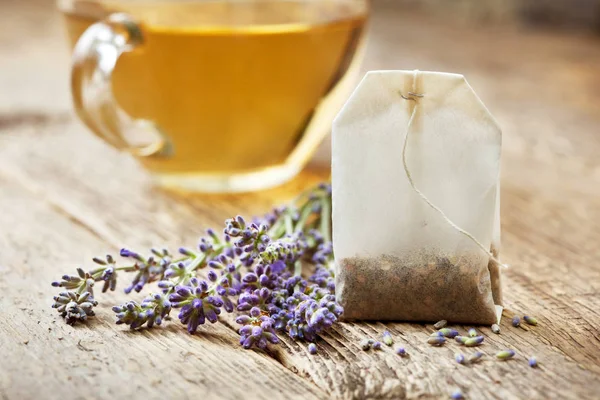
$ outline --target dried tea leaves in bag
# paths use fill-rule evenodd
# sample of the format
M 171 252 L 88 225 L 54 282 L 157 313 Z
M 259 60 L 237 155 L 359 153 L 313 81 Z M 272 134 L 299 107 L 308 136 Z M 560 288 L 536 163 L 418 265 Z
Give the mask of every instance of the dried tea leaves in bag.
M 445 319 L 455 322 L 491 324 L 497 321 L 497 305 L 501 304 L 500 272 L 497 260 L 500 239 L 499 184 L 501 130 L 462 75 L 416 71 L 374 71 L 367 74 L 334 121 L 332 139 L 333 239 L 337 263 L 336 296 L 344 308 L 345 319 L 361 319 L 434 321 Z

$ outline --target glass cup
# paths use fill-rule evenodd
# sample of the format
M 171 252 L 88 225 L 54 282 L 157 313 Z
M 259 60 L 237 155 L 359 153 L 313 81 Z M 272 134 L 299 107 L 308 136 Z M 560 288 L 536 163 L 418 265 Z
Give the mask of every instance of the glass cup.
M 129 151 L 139 159 L 160 185 L 192 191 L 213 192 L 251 191 L 274 186 L 290 179 L 302 169 L 330 129 L 332 120 L 354 86 L 364 45 L 368 0 L 92 0 L 61 0 L 57 3 L 65 18 L 69 37 L 74 48 L 71 79 L 74 107 L 81 120 L 97 135 L 115 147 Z

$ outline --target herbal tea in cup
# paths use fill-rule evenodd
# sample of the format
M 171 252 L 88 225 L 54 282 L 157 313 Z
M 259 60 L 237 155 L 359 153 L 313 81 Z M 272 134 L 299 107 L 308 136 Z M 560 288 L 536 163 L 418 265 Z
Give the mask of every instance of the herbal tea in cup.
M 79 116 L 93 132 L 118 148 L 126 149 L 135 154 L 161 185 L 199 191 L 219 192 L 255 190 L 279 184 L 293 177 L 306 163 L 329 130 L 333 118 L 354 86 L 363 47 L 368 1 L 364 0 L 322 0 L 162 1 L 140 0 L 102 1 L 66 0 L 59 2 L 73 47 L 72 91 L 75 107 Z

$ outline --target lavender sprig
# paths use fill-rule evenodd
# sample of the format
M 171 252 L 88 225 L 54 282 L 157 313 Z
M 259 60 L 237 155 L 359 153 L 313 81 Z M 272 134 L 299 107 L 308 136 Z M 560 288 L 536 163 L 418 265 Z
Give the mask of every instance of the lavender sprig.
M 246 348 L 255 347 L 262 348 L 279 342 L 276 332 L 298 339 L 314 341 L 318 335 L 337 322 L 343 310 L 335 300 L 334 260 L 331 239 L 331 189 L 329 185 L 321 184 L 288 206 L 276 208 L 264 217 L 248 222 L 239 215 L 226 221 L 222 236 L 209 229 L 206 236 L 201 238 L 196 249 L 180 248 L 177 257 L 165 249 L 152 249 L 150 255 L 145 256 L 129 249 L 122 249 L 120 255 L 132 262 L 119 267 L 111 256 L 93 261 L 99 266 L 88 273 L 79 268 L 77 276 L 67 276 L 52 285 L 66 288 L 76 293 L 88 292 L 91 300 L 93 284 L 98 281 L 104 281 L 103 291 L 114 290 L 117 284 L 117 271 L 133 273 L 133 279 L 125 288 L 126 293 L 142 291 L 146 285 L 156 282 L 162 293 L 150 295 L 139 304 L 133 301 L 114 307 L 118 324 L 127 324 L 133 329 L 158 325 L 168 318 L 172 308 L 180 309 L 179 318 L 193 334 L 202 323 L 218 321 L 222 310 L 239 313 L 237 320 L 242 326 L 240 343 Z M 302 275 L 302 265 L 314 264 L 313 274 L 307 277 Z M 84 318 L 78 313 L 80 321 L 93 314 L 86 313 Z

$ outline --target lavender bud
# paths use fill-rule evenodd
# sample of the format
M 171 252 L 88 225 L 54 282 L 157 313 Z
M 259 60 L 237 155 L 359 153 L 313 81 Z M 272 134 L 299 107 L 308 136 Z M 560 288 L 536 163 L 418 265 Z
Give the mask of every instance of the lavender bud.
M 382 336 L 383 338 L 383 342 L 388 346 L 392 346 L 393 344 L 393 339 L 390 333 L 387 330 L 383 332 Z
M 208 262 L 208 266 L 211 268 L 216 269 L 223 269 L 225 266 L 219 262 L 215 260 L 212 260 Z
M 407 355 L 406 349 L 405 351 L 404 347 L 397 347 L 395 351 L 397 355 L 403 357 Z
M 528 316 L 524 316 L 523 318 L 527 324 L 535 326 L 538 324 L 537 319 L 533 317 Z
M 207 275 L 207 278 L 212 282 L 217 282 L 215 281 L 219 278 L 214 270 L 210 270 Z
M 492 332 L 496 334 L 500 334 L 500 326 L 497 324 L 493 324 L 491 327 Z
M 240 328 L 239 332 L 241 336 L 250 336 L 252 333 L 252 326 L 250 325 L 245 325 Z
M 465 365 L 466 363 L 466 361 L 464 355 L 460 353 L 458 353 L 455 355 L 455 359 L 457 363 Z
M 372 345 L 372 349 L 377 350 L 381 350 L 381 342 L 377 341 L 375 341 Z
M 468 347 L 472 347 L 480 345 L 484 340 L 484 337 L 482 336 L 475 336 L 477 337 L 472 337 L 467 339 L 464 343 L 464 345 Z
M 442 328 L 437 332 L 444 336 L 449 338 L 453 338 L 457 336 L 458 336 L 458 331 L 455 330 L 450 328 Z
M 250 310 L 250 314 L 252 317 L 256 317 L 260 316 L 261 312 L 259 308 L 257 307 L 252 307 Z
M 208 228 L 206 231 L 207 235 L 211 236 L 214 239 L 218 239 L 218 237 L 216 233 L 212 228 Z
M 512 326 L 515 327 L 519 327 L 520 325 L 520 318 L 517 316 L 515 316 L 512 320 Z
M 457 336 L 453 339 L 455 339 L 455 341 L 461 344 L 465 344 L 465 342 L 470 338 L 466 336 Z
M 446 327 L 447 323 L 447 320 L 441 320 L 439 321 L 433 325 L 434 328 L 438 330 L 443 328 Z
M 478 336 L 478 335 L 477 331 L 473 328 L 472 328 L 468 330 L 468 334 L 470 337 L 474 337 Z
M 445 337 L 441 336 L 431 336 L 427 341 L 427 343 L 435 346 L 439 346 L 443 345 L 446 341 Z
M 537 368 L 538 366 L 538 364 L 536 359 L 533 355 L 528 361 L 529 366 L 533 368 Z
M 186 248 L 182 247 L 178 249 L 179 253 L 186 256 L 192 256 L 195 254 L 190 250 Z
M 316 354 L 317 354 L 317 347 L 314 343 L 310 343 L 308 346 L 308 352 L 313 355 Z
M 481 352 L 477 351 L 468 357 L 468 362 L 471 363 L 475 363 L 479 361 L 484 354 Z
M 458 389 L 451 394 L 451 399 L 456 400 L 463 400 L 464 398 L 464 396 L 462 392 Z
M 363 351 L 367 351 L 370 349 L 371 345 L 368 339 L 362 339 L 359 344 L 361 348 Z
M 496 354 L 496 358 L 497 358 L 504 361 L 509 359 L 513 357 L 516 354 L 515 351 L 511 350 L 504 350 L 502 351 L 501 351 Z

